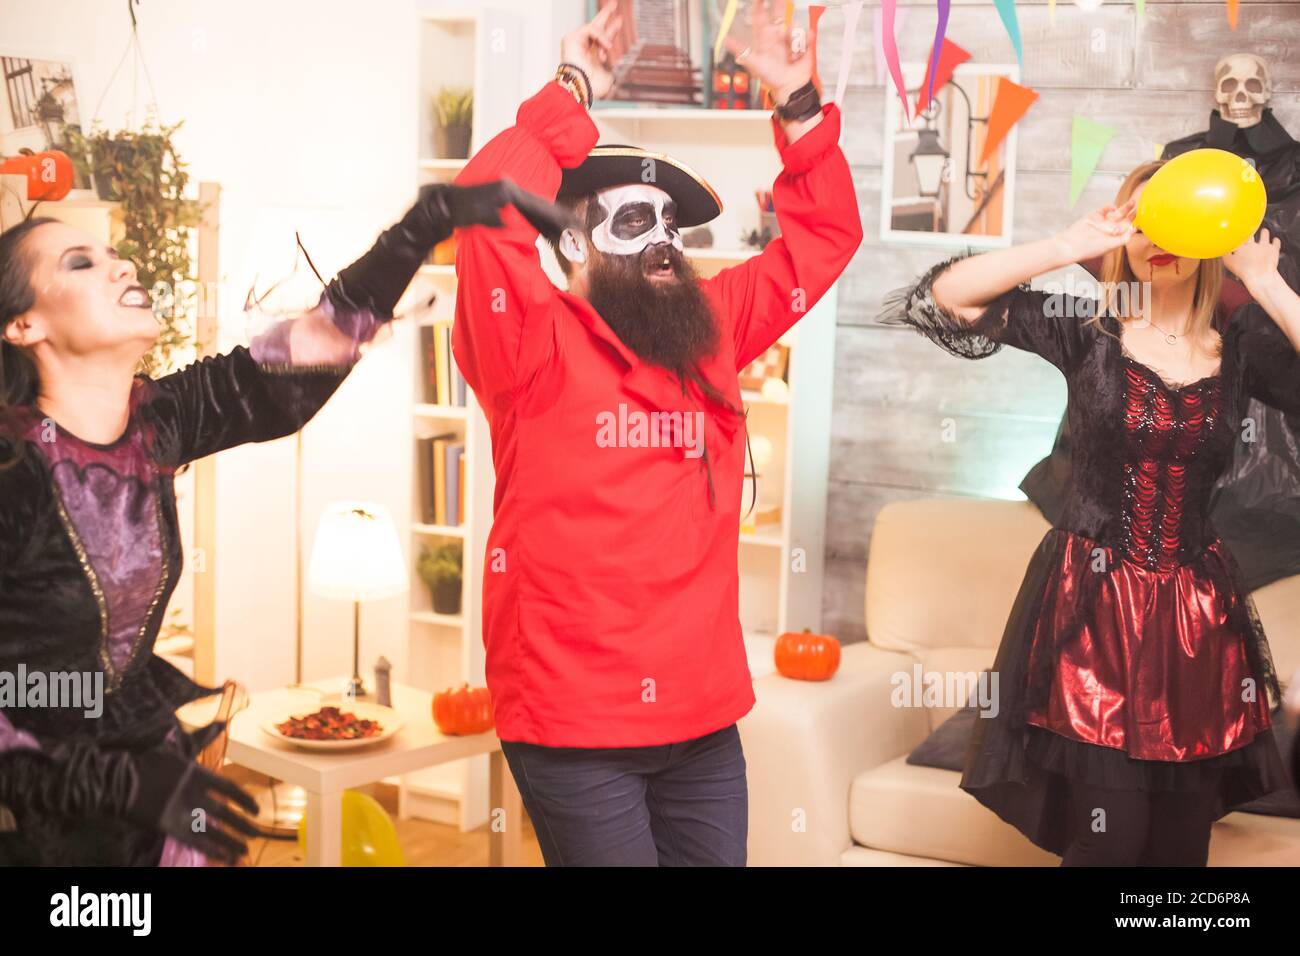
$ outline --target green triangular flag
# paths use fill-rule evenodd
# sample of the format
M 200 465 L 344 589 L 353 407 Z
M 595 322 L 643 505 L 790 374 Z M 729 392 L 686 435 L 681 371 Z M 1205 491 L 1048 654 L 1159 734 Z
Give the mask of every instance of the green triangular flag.
M 1135 0 L 1135 4 L 1137 9 L 1137 14 L 1143 17 L 1144 13 L 1145 0 Z
M 1076 113 L 1073 120 L 1071 151 L 1071 182 L 1069 203 L 1070 209 L 1075 206 L 1084 187 L 1096 168 L 1106 145 L 1114 135 L 1115 129 L 1098 123 Z
M 1015 0 L 994 0 L 996 6 L 1005 28 L 1013 44 L 1019 65 L 1023 68 L 1022 44 L 1015 7 Z

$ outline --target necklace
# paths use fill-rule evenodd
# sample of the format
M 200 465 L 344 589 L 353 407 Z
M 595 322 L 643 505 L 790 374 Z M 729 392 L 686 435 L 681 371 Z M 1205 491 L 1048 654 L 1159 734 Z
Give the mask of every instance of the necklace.
M 1146 321 L 1154 328 L 1161 333 L 1168 345 L 1175 345 L 1180 337 L 1179 334 L 1167 331 L 1148 318 Z

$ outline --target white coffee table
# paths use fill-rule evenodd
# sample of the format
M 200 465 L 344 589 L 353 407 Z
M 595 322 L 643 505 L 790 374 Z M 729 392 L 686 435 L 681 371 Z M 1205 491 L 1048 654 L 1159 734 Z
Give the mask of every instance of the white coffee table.
M 489 794 L 494 817 L 504 825 L 490 827 L 490 866 L 521 865 L 522 804 L 495 732 L 460 737 L 441 735 L 432 719 L 432 694 L 397 683 L 392 684 L 392 705 L 401 715 L 405 724 L 394 736 L 374 746 L 332 754 L 300 749 L 272 738 L 260 728 L 264 722 L 313 711 L 322 706 L 322 695 L 308 688 L 291 688 L 251 694 L 248 707 L 231 719 L 226 757 L 230 762 L 303 788 L 307 795 L 307 864 L 311 866 L 340 866 L 341 859 L 342 794 L 345 790 L 447 762 L 484 754 L 490 755 Z M 310 685 L 332 695 L 347 682 L 343 676 Z M 183 709 L 180 715 L 184 722 L 203 723 L 197 711 L 189 721 Z M 204 705 L 215 708 L 215 697 L 189 706 Z

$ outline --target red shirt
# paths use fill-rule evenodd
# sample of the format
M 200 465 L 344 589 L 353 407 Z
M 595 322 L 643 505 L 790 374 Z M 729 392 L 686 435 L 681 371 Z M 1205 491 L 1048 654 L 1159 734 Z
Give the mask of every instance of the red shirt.
M 738 538 L 745 452 L 743 421 L 711 401 L 693 384 L 687 391 L 663 368 L 640 362 L 585 300 L 557 288 L 542 271 L 534 231 L 512 207 L 502 210 L 506 228 L 471 227 L 459 231 L 453 352 L 490 425 L 496 480 L 494 518 L 485 558 L 483 604 L 486 673 L 500 738 L 551 746 L 612 747 L 656 745 L 687 740 L 729 726 L 750 710 L 754 699 L 738 615 Z M 851 172 L 839 147 L 840 112 L 828 103 L 820 123 L 791 145 L 774 118 L 774 137 L 785 167 L 773 186 L 781 234 L 760 255 L 702 282 L 721 330 L 719 350 L 702 364 L 702 373 L 736 408 L 742 407 L 737 373 L 778 339 L 835 281 L 859 245 L 862 233 Z M 498 134 L 472 158 L 455 182 L 466 185 L 506 177 L 549 200 L 555 198 L 563 169 L 580 165 L 599 138 L 595 124 L 568 91 L 552 81 L 519 108 L 516 125 Z M 675 440 L 650 441 L 643 427 L 652 413 L 677 413 L 702 428 L 705 457 L 690 429 L 659 433 Z

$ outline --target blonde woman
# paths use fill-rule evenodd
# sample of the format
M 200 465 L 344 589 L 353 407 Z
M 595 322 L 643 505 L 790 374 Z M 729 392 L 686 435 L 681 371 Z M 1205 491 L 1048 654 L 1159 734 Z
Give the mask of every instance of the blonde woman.
M 1074 439 L 1068 504 L 1031 559 L 994 662 L 1000 694 L 998 714 L 977 719 L 960 786 L 1040 846 L 1063 857 L 1063 865 L 1205 865 L 1212 822 L 1234 807 L 1287 785 L 1269 717 L 1281 698 L 1268 644 L 1235 564 L 1207 517 L 1211 490 L 1242 436 L 1244 408 L 1251 397 L 1290 413 L 1300 412 L 1300 299 L 1278 272 L 1279 244 L 1264 231 L 1221 260 L 1182 259 L 1155 246 L 1131 221 L 1142 188 L 1162 163 L 1138 166 L 1124 181 L 1115 200 L 1050 238 L 978 255 L 960 255 L 940 263 L 886 302 L 885 320 L 911 325 L 956 355 L 982 359 L 1006 345 L 1037 353 L 1062 370 L 1068 385 L 1067 417 Z M 1103 255 L 1101 300 L 1029 289 L 1031 277 Z M 1255 299 L 1228 315 L 1218 306 L 1225 264 Z

